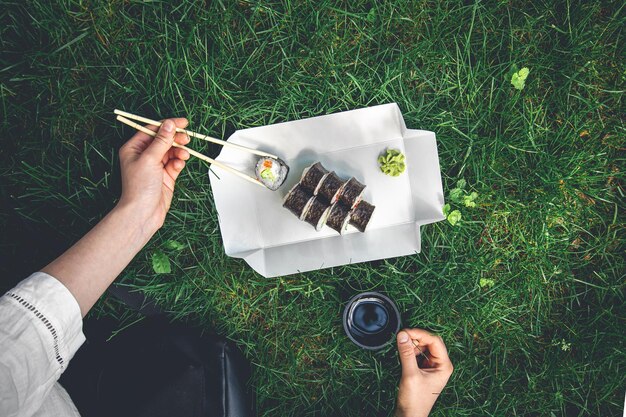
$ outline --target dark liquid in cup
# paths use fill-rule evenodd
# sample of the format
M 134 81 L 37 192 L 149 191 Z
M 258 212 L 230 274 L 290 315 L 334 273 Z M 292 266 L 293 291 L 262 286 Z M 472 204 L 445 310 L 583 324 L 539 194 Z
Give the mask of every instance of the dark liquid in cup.
M 368 349 L 377 350 L 382 348 L 388 343 L 392 341 L 393 337 L 400 327 L 400 316 L 397 308 L 389 298 L 374 292 L 365 292 L 354 297 L 349 301 L 344 310 L 344 329 L 353 342 L 362 347 Z
M 366 301 L 368 302 L 363 302 L 356 306 L 353 315 L 353 322 L 355 327 L 356 327 L 364 333 L 369 334 L 375 334 L 384 330 L 388 323 L 389 319 L 389 315 L 385 306 L 378 302 L 374 302 Z

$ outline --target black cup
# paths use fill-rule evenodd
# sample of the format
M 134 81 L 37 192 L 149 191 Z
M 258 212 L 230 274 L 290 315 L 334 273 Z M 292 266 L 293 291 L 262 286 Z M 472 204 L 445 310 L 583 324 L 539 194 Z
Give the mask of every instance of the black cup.
M 345 307 L 343 317 L 343 323 L 344 329 L 349 338 L 356 344 L 364 349 L 373 350 L 377 350 L 381 349 L 391 341 L 393 335 L 399 331 L 401 324 L 399 311 L 393 301 L 387 297 L 377 292 L 365 292 L 352 297 Z

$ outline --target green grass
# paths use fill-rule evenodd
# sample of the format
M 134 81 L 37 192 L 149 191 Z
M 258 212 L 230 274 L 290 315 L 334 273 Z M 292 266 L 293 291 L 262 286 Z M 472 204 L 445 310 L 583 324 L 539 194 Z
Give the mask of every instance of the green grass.
M 166 224 L 118 280 L 143 291 L 179 318 L 191 318 L 237 341 L 252 362 L 259 409 L 261 416 L 388 415 L 394 406 L 399 369 L 394 349 L 374 354 L 357 349 L 343 334 L 340 318 L 343 302 L 360 290 L 382 290 L 398 301 L 406 325 L 428 328 L 444 336 L 456 371 L 432 412 L 434 416 L 505 415 L 619 415 L 626 385 L 625 318 L 624 150 L 625 12 L 623 2 L 434 1 L 184 2 L 176 6 L 167 2 L 7 1 L 0 11 L 1 207 L 0 270 L 6 288 L 59 253 L 113 207 L 120 189 L 117 149 L 132 132 L 114 121 L 111 109 L 120 108 L 156 118 L 177 115 L 189 117 L 192 129 L 227 138 L 234 130 L 397 101 L 409 126 L 436 131 L 445 190 L 452 190 L 459 179 L 467 180 L 467 190 L 479 192 L 475 209 L 452 203 L 464 216 L 455 228 L 445 222 L 424 226 L 422 254 L 273 279 L 259 277 L 243 261 L 224 256 L 206 165 L 192 160 L 182 177 Z M 181 240 L 187 248 L 171 254 L 173 272 L 164 276 L 152 273 L 150 258 L 169 239 Z M 519 92 L 509 82 L 513 66 L 530 68 L 525 88 Z M 111 300 L 102 301 L 96 314 L 121 313 Z M 220 149 L 200 143 L 194 146 L 214 156 Z M 493 287 L 481 288 L 480 278 L 493 280 Z

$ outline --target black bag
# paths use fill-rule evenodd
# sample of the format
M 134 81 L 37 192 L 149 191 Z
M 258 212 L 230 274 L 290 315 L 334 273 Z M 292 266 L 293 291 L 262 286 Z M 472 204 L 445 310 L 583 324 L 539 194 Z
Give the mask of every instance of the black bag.
M 175 416 L 196 417 L 251 417 L 255 415 L 252 397 L 249 390 L 250 365 L 234 343 L 216 335 L 203 335 L 196 328 L 180 323 L 170 323 L 162 314 L 153 314 L 107 341 L 112 324 L 99 320 L 84 327 L 88 341 L 77 353 L 60 380 L 72 398 L 82 417 L 118 416 L 147 417 Z

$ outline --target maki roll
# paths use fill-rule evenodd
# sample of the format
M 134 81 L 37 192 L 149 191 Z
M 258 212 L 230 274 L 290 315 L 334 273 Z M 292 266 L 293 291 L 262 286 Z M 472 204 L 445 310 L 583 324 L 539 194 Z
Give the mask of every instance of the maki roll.
M 262 157 L 257 162 L 255 171 L 257 179 L 270 190 L 275 191 L 283 184 L 287 177 L 289 170 L 289 168 L 285 162 L 280 159 L 276 159 L 267 157 Z
M 299 184 L 296 184 L 285 197 L 283 203 L 283 207 L 287 208 L 301 220 L 302 220 L 306 213 L 307 203 L 314 197 L 306 189 Z
M 315 195 L 317 195 L 319 187 L 321 184 L 324 178 L 329 172 L 328 170 L 324 168 L 320 162 L 316 162 L 316 163 L 305 169 L 301 178 L 300 183 L 302 185 L 310 191 Z
M 357 206 L 361 200 L 362 195 L 364 190 L 366 186 L 358 181 L 352 176 L 341 188 L 338 193 L 338 201 L 350 208 L 353 208 Z
M 355 227 L 361 232 L 365 232 L 368 224 L 375 209 L 375 206 L 367 202 L 368 201 L 361 200 L 356 207 L 352 210 L 350 219 L 349 223 Z
M 321 230 L 326 223 L 330 210 L 330 206 L 327 201 L 320 197 L 316 196 L 309 200 L 305 209 L 303 220 L 315 227 L 317 231 Z
M 330 207 L 330 211 L 327 219 L 326 224 L 341 234 L 343 233 L 347 226 L 350 218 L 350 210 L 341 203 L 335 203 Z
M 311 224 L 317 232 L 327 225 L 342 235 L 349 224 L 364 233 L 376 207 L 361 199 L 366 186 L 353 177 L 344 182 L 335 172 L 329 172 L 319 161 L 305 168 L 299 183 L 294 186 L 284 198 L 283 205 L 301 220 Z M 263 157 L 257 166 L 257 173 L 261 178 L 264 171 L 275 169 L 272 164 L 284 162 Z M 284 181 L 284 177 L 276 187 L 277 189 Z M 275 186 L 275 182 L 270 185 Z
M 332 204 L 333 204 L 337 201 L 338 193 L 342 186 L 343 182 L 333 171 L 325 176 L 321 182 L 318 187 L 318 193 Z

